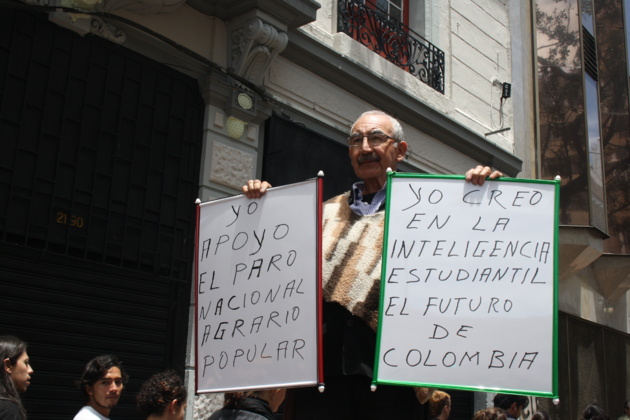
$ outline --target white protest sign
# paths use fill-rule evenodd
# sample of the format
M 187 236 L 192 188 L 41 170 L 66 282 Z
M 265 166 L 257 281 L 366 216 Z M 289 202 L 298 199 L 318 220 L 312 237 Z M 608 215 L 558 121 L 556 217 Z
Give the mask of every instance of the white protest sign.
M 318 246 L 321 200 L 318 195 L 318 180 L 314 180 L 271 189 L 260 199 L 250 199 L 240 196 L 204 203 L 199 206 L 196 266 L 196 364 L 197 392 L 218 392 L 318 384 L 318 309 L 321 286 L 318 275 L 319 265 Z
M 557 396 L 557 330 L 556 286 L 557 200 L 558 183 L 552 181 L 490 180 L 480 187 L 466 181 L 460 176 L 441 177 L 391 173 L 389 179 L 377 353 L 375 363 L 375 383 L 386 383 L 509 392 L 546 396 Z

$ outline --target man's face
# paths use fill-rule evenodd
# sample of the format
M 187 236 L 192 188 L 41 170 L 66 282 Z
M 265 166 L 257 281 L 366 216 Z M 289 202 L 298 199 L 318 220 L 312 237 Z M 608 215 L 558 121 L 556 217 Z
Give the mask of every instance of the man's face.
M 521 417 L 523 409 L 523 405 L 518 405 L 518 403 L 514 402 L 507 411 L 514 417 L 518 419 L 519 418 Z
M 109 411 L 117 404 L 124 386 L 120 369 L 117 367 L 113 367 L 108 370 L 104 376 L 91 386 L 88 386 L 86 390 L 89 396 L 89 400 L 88 404 L 100 413 L 106 416 L 109 416 Z
M 9 359 L 4 360 L 4 368 L 9 374 L 16 388 L 19 393 L 25 393 L 30 383 L 31 376 L 34 372 L 31 366 L 29 356 L 25 350 L 19 357 L 14 365 L 10 365 Z
M 381 186 L 385 183 L 387 167 L 395 170 L 398 162 L 402 161 L 405 155 L 407 148 L 405 142 L 400 142 L 397 146 L 393 139 L 379 146 L 371 146 L 365 137 L 362 144 L 358 147 L 349 147 L 349 154 L 354 171 L 356 175 L 367 183 L 373 180 L 377 180 L 381 181 Z M 373 133 L 383 133 L 389 136 L 393 135 L 393 127 L 390 119 L 386 115 L 368 114 L 356 121 L 352 129 L 352 135 L 367 135 Z

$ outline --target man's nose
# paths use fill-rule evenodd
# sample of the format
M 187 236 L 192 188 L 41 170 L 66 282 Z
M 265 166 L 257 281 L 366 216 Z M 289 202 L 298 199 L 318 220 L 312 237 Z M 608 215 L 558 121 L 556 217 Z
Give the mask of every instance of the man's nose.
M 361 145 L 361 150 L 364 151 L 371 151 L 373 150 L 372 147 L 369 142 L 367 136 L 363 136 L 363 139 Z

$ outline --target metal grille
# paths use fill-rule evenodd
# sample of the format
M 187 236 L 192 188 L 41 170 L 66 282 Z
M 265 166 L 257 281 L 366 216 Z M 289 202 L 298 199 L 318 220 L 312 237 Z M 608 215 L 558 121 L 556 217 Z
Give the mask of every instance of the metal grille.
M 598 66 L 595 39 L 593 36 L 586 28 L 582 27 L 583 44 L 584 58 L 584 66 L 586 73 L 590 75 L 594 80 L 598 80 Z
M 105 40 L 81 38 L 70 32 L 53 30 L 54 26 L 42 24 L 38 31 L 31 31 L 28 18 L 18 16 L 12 20 L 4 19 L 0 47 L 0 129 L 2 152 L 0 159 L 0 241 L 136 270 L 182 279 L 192 258 L 192 240 L 194 232 L 194 200 L 197 193 L 203 104 L 195 81 L 173 76 L 164 66 L 144 66 L 139 58 L 124 48 L 113 53 Z
M 72 418 L 85 401 L 74 385 L 87 361 L 98 354 L 115 353 L 125 362 L 131 378 L 112 416 L 121 419 L 138 419 L 134 399 L 140 384 L 153 373 L 168 367 L 184 370 L 195 220 L 193 203 L 197 193 L 203 106 L 196 81 L 123 48 L 94 37 L 83 37 L 50 23 L 46 16 L 0 7 L 0 282 L 4 297 L 0 309 L 0 333 L 17 335 L 30 343 L 29 352 L 35 371 L 33 385 L 23 399 L 30 418 L 57 420 Z

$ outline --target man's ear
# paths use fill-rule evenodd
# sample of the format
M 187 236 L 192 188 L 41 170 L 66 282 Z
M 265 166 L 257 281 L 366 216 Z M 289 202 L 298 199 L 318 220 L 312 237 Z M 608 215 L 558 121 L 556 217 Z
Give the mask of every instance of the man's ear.
M 404 141 L 400 141 L 398 144 L 397 149 L 397 161 L 399 162 L 403 160 L 406 156 L 408 148 L 408 144 Z
M 11 365 L 10 360 L 9 358 L 5 358 L 3 362 L 3 366 L 5 371 L 10 374 L 11 372 Z

